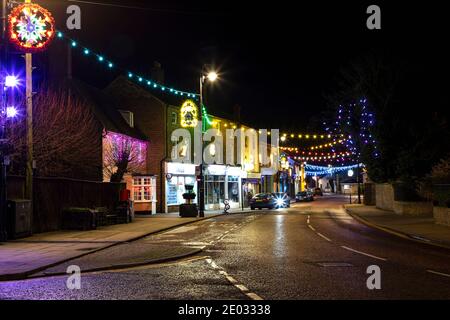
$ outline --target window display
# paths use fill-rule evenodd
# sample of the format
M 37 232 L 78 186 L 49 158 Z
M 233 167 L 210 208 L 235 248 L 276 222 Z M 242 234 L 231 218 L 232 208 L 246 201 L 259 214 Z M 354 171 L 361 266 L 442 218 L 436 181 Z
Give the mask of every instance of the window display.
M 186 184 L 190 185 L 194 185 L 194 191 L 197 195 L 197 184 L 195 178 L 192 176 L 172 176 L 170 180 L 167 180 L 167 205 L 177 205 L 181 204 L 185 202 L 182 196 L 186 191 L 185 186 Z M 197 202 L 197 197 L 193 200 L 193 204 Z

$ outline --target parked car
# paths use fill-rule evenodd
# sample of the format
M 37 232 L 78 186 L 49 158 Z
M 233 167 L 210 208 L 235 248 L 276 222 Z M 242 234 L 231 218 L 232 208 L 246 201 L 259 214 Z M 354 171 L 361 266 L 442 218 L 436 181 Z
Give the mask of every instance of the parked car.
M 250 206 L 251 210 L 255 210 L 257 208 L 261 210 L 261 209 L 265 208 L 270 209 L 274 209 L 276 206 L 276 200 L 274 196 L 272 194 L 268 193 L 262 193 L 255 195 L 250 201 Z
M 277 192 L 279 193 L 272 193 L 276 200 L 276 208 L 290 208 L 290 198 L 287 194 L 282 192 Z
M 312 201 L 314 200 L 314 196 L 312 192 L 308 191 L 304 191 L 302 192 L 298 192 L 296 195 L 296 202 L 308 201 Z
M 314 195 L 321 196 L 323 196 L 323 193 L 321 188 L 315 188 L 314 191 Z

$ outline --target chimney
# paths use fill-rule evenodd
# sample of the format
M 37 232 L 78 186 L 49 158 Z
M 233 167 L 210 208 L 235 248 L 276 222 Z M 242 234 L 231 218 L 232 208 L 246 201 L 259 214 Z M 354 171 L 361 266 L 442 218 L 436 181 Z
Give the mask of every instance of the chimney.
M 151 74 L 152 80 L 156 82 L 161 85 L 164 85 L 164 70 L 163 70 L 161 65 L 158 61 L 154 61 L 151 70 Z

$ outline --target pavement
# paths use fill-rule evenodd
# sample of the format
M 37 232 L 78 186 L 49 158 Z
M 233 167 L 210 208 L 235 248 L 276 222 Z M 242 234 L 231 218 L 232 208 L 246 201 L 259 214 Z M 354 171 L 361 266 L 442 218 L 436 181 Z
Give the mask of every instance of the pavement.
M 132 242 L 150 235 L 221 215 L 223 211 L 206 212 L 204 218 L 180 218 L 178 213 L 160 214 L 149 216 L 137 216 L 132 223 L 108 226 L 89 231 L 60 231 L 36 234 L 30 237 L 5 243 L 0 243 L 0 281 L 15 279 L 22 279 L 41 271 L 74 259 L 80 258 L 112 247 Z M 150 261 L 159 261 L 184 256 L 195 252 L 190 252 L 175 250 L 162 250 L 144 253 L 136 253 L 137 260 L 130 259 L 132 263 L 144 263 Z M 108 265 L 124 263 L 116 261 L 108 261 Z M 232 210 L 228 213 L 242 212 L 242 210 Z
M 371 227 L 405 238 L 418 242 L 446 248 L 450 248 L 450 227 L 435 224 L 433 217 L 415 217 L 398 215 L 393 212 L 382 210 L 372 206 L 356 205 L 344 205 L 347 212 L 359 221 Z

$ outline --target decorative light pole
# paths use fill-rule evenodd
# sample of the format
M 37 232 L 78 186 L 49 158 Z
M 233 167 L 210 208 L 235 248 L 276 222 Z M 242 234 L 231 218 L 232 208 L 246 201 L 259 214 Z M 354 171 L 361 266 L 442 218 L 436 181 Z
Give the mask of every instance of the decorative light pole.
M 17 48 L 25 53 L 26 75 L 26 126 L 27 156 L 25 194 L 32 202 L 33 138 L 32 125 L 32 97 L 33 93 L 32 88 L 32 53 L 44 50 L 53 39 L 55 35 L 55 22 L 50 12 L 38 5 L 31 3 L 31 0 L 26 0 L 21 4 L 10 2 L 17 5 L 11 11 L 7 18 L 7 0 L 2 0 L 2 33 L 3 47 L 1 61 L 3 67 L 5 66 L 7 58 L 7 33 L 10 40 Z M 6 206 L 6 167 L 9 163 L 8 154 L 11 148 L 5 136 L 5 126 L 6 118 L 17 116 L 17 110 L 12 106 L 7 106 L 7 89 L 12 88 L 18 85 L 18 80 L 15 76 L 6 75 L 4 70 L 2 70 L 4 79 L 1 84 L 3 91 L 1 107 L 1 123 L 0 150 L 1 156 L 0 211 L 0 240 L 6 240 L 3 230 L 5 226 Z
M 200 144 L 201 146 L 201 153 L 200 157 L 201 161 L 200 166 L 200 179 L 198 179 L 198 187 L 197 187 L 199 195 L 199 217 L 204 217 L 205 203 L 205 192 L 203 166 L 203 131 L 204 133 L 203 111 L 205 110 L 203 104 L 203 86 L 205 81 L 208 80 L 212 83 L 218 79 L 218 74 L 213 71 L 206 72 L 206 66 L 203 66 L 200 77 L 199 82 L 199 95 L 200 107 L 201 111 L 199 116 L 201 123 L 201 138 L 202 140 Z
M 12 147 L 6 135 L 6 123 L 8 119 L 15 118 L 18 113 L 16 107 L 9 105 L 8 92 L 18 86 L 19 82 L 17 77 L 10 75 L 4 75 L 3 73 L 1 84 L 2 92 L 0 114 L 0 242 L 6 241 L 8 237 L 6 223 L 7 225 L 7 167 L 9 164 L 9 156 L 12 150 Z

